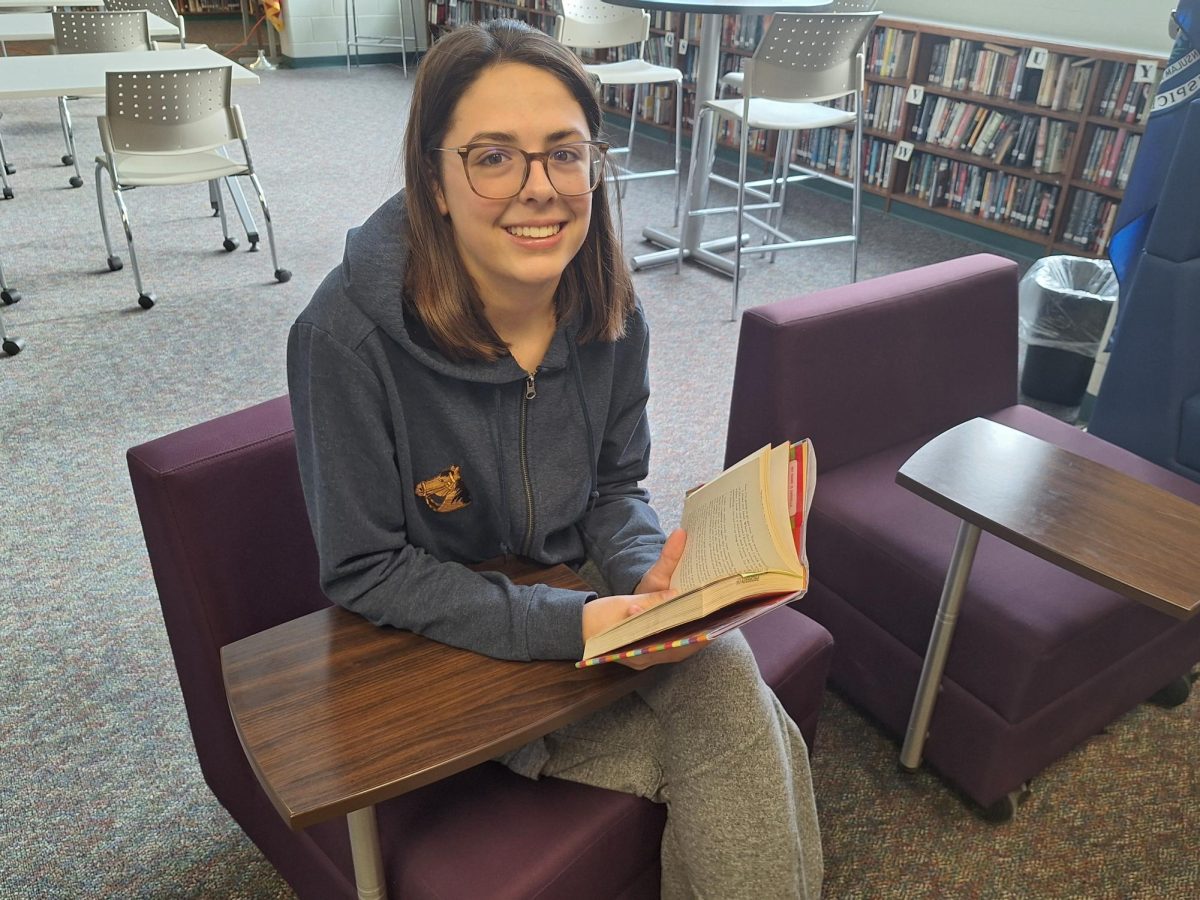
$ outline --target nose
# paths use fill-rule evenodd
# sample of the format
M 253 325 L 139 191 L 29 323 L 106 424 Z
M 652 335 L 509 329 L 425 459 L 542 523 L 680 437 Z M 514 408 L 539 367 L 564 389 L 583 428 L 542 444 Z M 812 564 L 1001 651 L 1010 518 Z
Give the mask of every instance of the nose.
M 548 171 L 548 164 L 545 158 L 530 160 L 529 173 L 521 193 L 522 198 L 543 201 L 553 199 L 558 193 L 550 181 Z

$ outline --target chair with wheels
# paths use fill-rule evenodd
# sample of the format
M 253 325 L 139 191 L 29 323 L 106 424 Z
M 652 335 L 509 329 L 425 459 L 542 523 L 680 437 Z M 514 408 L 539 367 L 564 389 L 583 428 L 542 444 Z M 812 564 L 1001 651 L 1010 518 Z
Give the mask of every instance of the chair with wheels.
M 144 6 L 135 11 L 110 12 L 76 11 L 71 12 L 57 11 L 52 13 L 56 50 L 60 54 L 153 50 L 154 44 L 150 35 L 149 22 Z M 72 122 L 67 103 L 70 97 L 63 96 L 58 98 L 60 121 L 67 153 L 62 156 L 63 165 L 73 166 L 75 173 L 68 181 L 72 187 L 81 187 L 83 182 L 76 154 Z
M 4 327 L 2 315 L 0 318 L 0 349 L 4 354 L 12 356 L 20 352 L 24 345 L 24 341 L 19 338 L 9 336 Z M 2 263 L 0 265 L 0 298 L 4 305 L 10 305 L 19 301 L 22 297 L 18 292 L 10 290 L 5 280 Z
M 861 165 L 853 168 L 851 230 L 846 234 L 797 240 L 780 230 L 783 195 L 775 196 L 773 183 L 770 192 L 755 191 L 750 198 L 763 201 L 747 204 L 747 164 L 750 129 L 790 132 L 843 125 L 853 125 L 853 159 L 861 157 L 863 117 L 862 98 L 865 65 L 864 40 L 878 16 L 876 12 L 832 14 L 776 15 L 746 68 L 743 97 L 706 101 L 697 116 L 719 116 L 735 123 L 740 135 L 737 180 L 710 173 L 710 182 L 736 189 L 737 205 L 686 210 L 689 217 L 736 213 L 736 234 L 742 234 L 747 222 L 766 233 L 762 245 L 742 247 L 742 242 L 734 241 L 732 319 L 737 315 L 742 255 L 749 253 L 766 253 L 839 243 L 851 243 L 851 280 L 856 280 L 861 196 Z M 691 181 L 697 170 L 698 152 L 713 153 L 717 129 L 713 127 L 711 145 L 703 150 L 693 143 L 687 193 L 691 197 Z M 852 108 L 846 111 L 822 103 L 849 97 Z M 772 182 L 780 177 L 780 161 L 777 156 Z
M 626 147 L 610 147 L 609 155 L 624 155 L 625 165 L 617 167 L 615 180 L 623 185 L 632 180 L 656 177 L 673 176 L 675 180 L 675 218 L 678 222 L 681 152 L 682 96 L 682 74 L 679 69 L 650 63 L 645 58 L 645 44 L 649 35 L 650 17 L 644 10 L 616 6 L 596 0 L 562 0 L 562 13 L 555 19 L 555 39 L 571 48 L 592 50 L 617 48 L 637 44 L 637 57 L 612 62 L 585 64 L 584 68 L 606 86 L 633 86 L 633 93 L 630 108 L 630 124 Z M 629 168 L 642 87 L 673 84 L 675 99 L 675 140 L 673 168 L 642 172 L 636 172 Z
M 237 176 L 246 176 L 254 187 L 265 220 L 275 279 L 281 283 L 290 280 L 291 272 L 279 266 L 269 210 L 251 158 L 246 131 L 239 107 L 230 103 L 232 67 L 218 67 L 156 72 L 108 72 L 106 76 L 106 114 L 98 118 L 103 154 L 96 157 L 96 185 L 98 206 L 110 269 L 115 271 L 124 265 L 112 248 L 104 206 L 100 173 L 107 173 L 124 228 L 141 308 L 150 309 L 156 298 L 145 289 L 140 272 L 123 191 L 135 187 L 227 182 Z M 217 200 L 226 251 L 232 251 L 238 244 L 231 237 L 223 203 Z M 225 154 L 225 147 L 240 143 L 242 161 Z
M 177 41 L 155 41 L 164 49 L 170 49 L 177 44 L 180 49 L 187 49 L 184 18 L 178 11 L 172 0 L 104 0 L 104 8 L 109 11 L 133 11 L 144 10 L 156 16 L 177 27 L 179 32 Z

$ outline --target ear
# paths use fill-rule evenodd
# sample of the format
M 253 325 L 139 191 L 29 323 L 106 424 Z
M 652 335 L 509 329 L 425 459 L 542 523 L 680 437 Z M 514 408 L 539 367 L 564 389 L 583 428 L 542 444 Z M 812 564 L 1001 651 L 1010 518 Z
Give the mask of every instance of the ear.
M 441 183 L 435 178 L 433 189 L 434 196 L 440 213 L 444 216 L 448 216 L 449 209 L 445 199 Z

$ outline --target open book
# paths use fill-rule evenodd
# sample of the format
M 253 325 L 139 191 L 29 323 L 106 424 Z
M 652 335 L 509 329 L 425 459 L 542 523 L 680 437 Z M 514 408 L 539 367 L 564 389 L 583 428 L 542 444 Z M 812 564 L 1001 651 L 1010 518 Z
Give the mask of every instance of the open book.
M 582 667 L 711 640 L 780 605 L 805 594 L 809 583 L 808 564 L 804 548 L 807 519 L 815 485 L 816 465 L 810 441 L 761 448 L 686 497 L 681 525 L 687 534 L 687 545 L 670 585 L 679 595 L 592 636 L 585 644 Z

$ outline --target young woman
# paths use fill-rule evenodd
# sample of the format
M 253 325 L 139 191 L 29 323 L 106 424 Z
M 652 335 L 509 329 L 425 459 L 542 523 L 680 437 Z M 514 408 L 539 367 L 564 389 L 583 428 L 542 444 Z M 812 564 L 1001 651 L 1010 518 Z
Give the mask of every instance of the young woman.
M 323 588 L 332 600 L 368 618 L 497 657 L 579 659 L 586 637 L 663 598 L 685 541 L 682 532 L 665 538 L 641 486 L 649 460 L 647 329 L 616 239 L 605 192 L 600 110 L 589 79 L 574 56 L 547 36 L 508 19 L 457 29 L 432 47 L 417 74 L 405 143 L 406 187 L 348 235 L 343 263 L 327 277 L 291 331 L 288 350 L 289 381 L 302 480 L 319 555 Z M 663 897 L 817 897 L 823 865 L 806 750 L 800 733 L 761 679 L 745 641 L 738 632 L 707 646 L 639 657 L 634 663 L 658 667 L 651 684 L 600 712 L 505 756 L 502 762 L 527 777 L 553 776 L 638 794 L 668 805 L 668 822 L 662 846 Z M 508 554 L 587 568 L 606 594 L 514 585 L 501 575 L 474 572 L 462 565 Z

